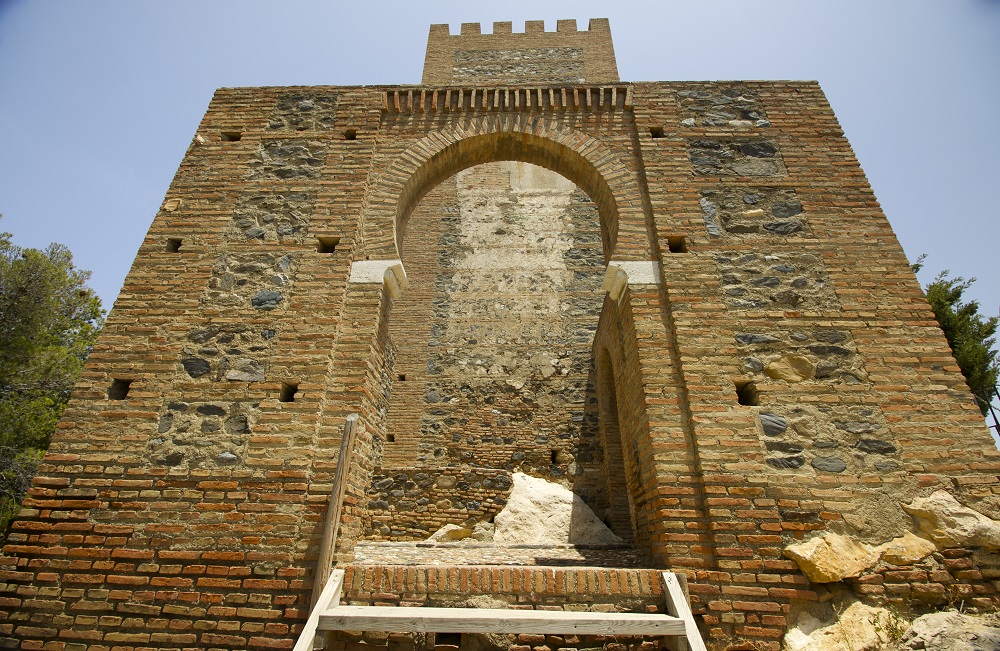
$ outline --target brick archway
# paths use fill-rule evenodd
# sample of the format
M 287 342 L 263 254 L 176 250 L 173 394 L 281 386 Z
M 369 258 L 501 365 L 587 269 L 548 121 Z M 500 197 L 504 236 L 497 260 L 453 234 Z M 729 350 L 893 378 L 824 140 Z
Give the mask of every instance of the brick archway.
M 535 164 L 553 170 L 575 183 L 588 194 L 599 208 L 605 259 L 609 260 L 616 253 L 622 227 L 640 234 L 641 242 L 628 248 L 640 248 L 640 258 L 649 250 L 640 188 L 633 174 L 606 145 L 585 133 L 563 127 L 558 121 L 530 115 L 507 116 L 486 116 L 430 133 L 404 150 L 375 182 L 368 195 L 363 221 L 366 254 L 372 259 L 401 257 L 403 237 L 410 214 L 423 196 L 440 182 L 461 170 L 488 162 L 512 160 Z

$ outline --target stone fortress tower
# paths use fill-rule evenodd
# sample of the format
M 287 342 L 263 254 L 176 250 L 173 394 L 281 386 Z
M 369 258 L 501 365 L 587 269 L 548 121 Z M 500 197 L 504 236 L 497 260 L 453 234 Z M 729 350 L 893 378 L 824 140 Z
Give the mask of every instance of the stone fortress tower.
M 998 541 L 935 537 L 925 498 L 952 499 L 993 518 L 1000 512 L 1000 458 L 896 238 L 816 82 L 620 82 L 608 21 L 597 19 L 584 30 L 563 19 L 551 33 L 537 20 L 514 34 L 512 24 L 431 28 L 421 86 L 227 88 L 217 91 L 143 244 L 0 558 L 0 647 L 83 650 L 292 648 L 329 566 L 318 560 L 335 475 L 340 471 L 343 494 L 332 559 L 345 572 L 344 602 L 427 606 L 442 603 L 592 611 L 664 610 L 657 569 L 685 575 L 692 610 L 709 648 L 775 649 L 801 612 L 818 614 L 846 597 L 918 611 L 950 602 L 984 610 L 1000 606 Z M 517 472 L 571 488 L 622 542 L 610 545 L 419 543 L 446 524 L 486 531 L 509 502 Z M 473 638 L 339 634 L 338 648 L 421 648 Z M 644 646 L 641 639 L 528 638 L 510 644 L 555 647 Z M 804 540 L 830 548 L 850 567 L 825 576 L 798 553 Z M 931 546 L 908 556 L 871 550 L 905 534 Z M 352 440 L 341 446 L 348 414 L 360 414 Z

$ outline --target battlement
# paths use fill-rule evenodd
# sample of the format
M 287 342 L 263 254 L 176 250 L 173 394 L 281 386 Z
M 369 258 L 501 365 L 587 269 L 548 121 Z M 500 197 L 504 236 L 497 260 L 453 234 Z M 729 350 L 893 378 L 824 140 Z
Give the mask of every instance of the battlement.
M 559 19 L 555 31 L 546 31 L 544 20 L 525 20 L 523 32 L 515 32 L 511 21 L 493 22 L 492 33 L 483 34 L 481 23 L 462 23 L 458 34 L 453 34 L 448 24 L 431 25 L 430 29 L 422 83 L 426 85 L 448 85 L 458 83 L 465 85 L 522 84 L 606 84 L 619 82 L 608 18 L 590 19 L 587 30 L 579 30 L 575 19 Z
M 533 20 L 525 21 L 524 31 L 518 32 L 513 32 L 513 23 L 509 21 L 497 21 L 492 23 L 492 35 L 557 33 L 597 32 L 610 35 L 610 24 L 608 18 L 591 18 L 588 23 L 588 30 L 578 30 L 576 19 L 557 19 L 556 32 L 546 32 L 543 20 Z M 470 23 L 462 23 L 459 34 L 451 35 L 449 24 L 434 24 L 430 26 L 431 37 L 448 36 L 459 36 L 482 35 L 481 23 L 472 22 Z

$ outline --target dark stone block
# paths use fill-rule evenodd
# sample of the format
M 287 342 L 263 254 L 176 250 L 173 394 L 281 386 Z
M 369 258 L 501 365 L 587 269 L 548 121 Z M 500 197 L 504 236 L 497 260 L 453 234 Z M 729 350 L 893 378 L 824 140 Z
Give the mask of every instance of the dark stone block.
M 774 468 L 783 469 L 796 469 L 801 467 L 805 461 L 803 456 L 795 456 L 791 457 L 775 457 L 769 458 L 765 461 Z
M 838 473 L 842 472 L 847 468 L 847 464 L 839 458 L 835 457 L 816 457 L 811 461 L 811 465 L 818 470 L 829 472 Z M 816 447 L 820 447 L 818 441 Z
M 873 432 L 878 430 L 879 426 L 873 423 L 861 421 L 850 421 L 846 422 L 840 421 L 834 421 L 833 423 L 837 428 L 853 434 L 860 434 Z
M 263 290 L 256 293 L 251 299 L 252 307 L 264 310 L 272 310 L 278 307 L 279 303 L 283 301 L 283 297 L 279 292 L 272 290 Z
M 894 454 L 898 449 L 892 444 L 885 441 L 874 439 L 860 439 L 855 447 L 864 452 L 879 454 Z
M 848 336 L 843 333 L 835 330 L 818 330 L 813 333 L 814 338 L 819 341 L 830 344 L 838 343 L 845 340 Z
M 210 326 L 192 332 L 188 335 L 188 339 L 196 343 L 202 344 L 206 343 L 214 337 L 220 332 L 219 328 L 214 326 Z
M 776 218 L 783 219 L 794 216 L 802 212 L 802 204 L 797 200 L 787 202 L 777 203 L 772 206 L 772 213 Z
M 789 221 L 766 222 L 762 226 L 765 230 L 774 234 L 787 235 L 804 230 L 802 222 L 795 220 L 787 220 Z
M 775 343 L 780 341 L 778 338 L 771 335 L 754 333 L 736 333 L 735 338 L 736 342 L 742 345 L 768 343 Z
M 831 355 L 846 356 L 852 354 L 850 350 L 839 346 L 829 345 L 812 345 L 807 348 L 816 355 Z
M 770 436 L 778 436 L 786 430 L 788 425 L 787 421 L 784 417 L 772 413 L 762 412 L 759 416 L 765 435 Z
M 182 358 L 182 365 L 190 377 L 195 378 L 203 376 L 207 374 L 211 371 L 211 366 L 208 360 L 197 357 Z
M 215 405 L 200 405 L 196 410 L 199 414 L 209 416 L 218 416 L 225 415 L 226 413 L 225 409 L 222 408 Z
M 781 452 L 789 454 L 799 454 L 803 452 L 803 446 L 796 444 L 777 441 L 766 441 L 765 446 L 767 450 Z
M 742 143 L 739 148 L 741 153 L 745 156 L 757 158 L 773 158 L 778 150 L 771 144 L 766 142 Z
M 772 276 L 767 276 L 750 280 L 750 284 L 757 287 L 774 287 L 780 285 L 781 281 L 780 278 Z

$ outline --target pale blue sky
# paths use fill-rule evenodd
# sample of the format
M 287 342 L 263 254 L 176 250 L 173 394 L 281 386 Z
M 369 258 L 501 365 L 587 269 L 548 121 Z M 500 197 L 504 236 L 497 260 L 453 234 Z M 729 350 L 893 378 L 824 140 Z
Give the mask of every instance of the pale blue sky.
M 525 19 L 544 19 L 549 30 L 558 18 L 575 18 L 583 28 L 590 17 L 609 17 L 622 80 L 817 79 L 827 94 L 908 256 L 930 253 L 924 282 L 940 269 L 980 278 L 972 293 L 990 316 L 1000 305 L 997 177 L 1000 166 L 1000 4 L 997 0 L 853 0 L 594 2 L 508 0 L 502 3 L 389 1 L 354 2 L 219 0 L 87 0 L 0 0 L 0 214 L 0 224 L 21 246 L 42 246 L 54 240 L 70 246 L 80 267 L 93 270 L 93 284 L 109 308 L 216 87 L 257 85 L 419 83 L 429 24 L 449 22 L 456 33 L 461 22 L 512 20 L 520 31 Z

